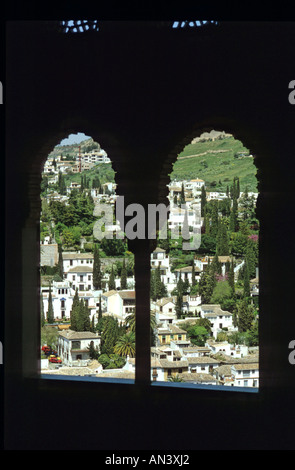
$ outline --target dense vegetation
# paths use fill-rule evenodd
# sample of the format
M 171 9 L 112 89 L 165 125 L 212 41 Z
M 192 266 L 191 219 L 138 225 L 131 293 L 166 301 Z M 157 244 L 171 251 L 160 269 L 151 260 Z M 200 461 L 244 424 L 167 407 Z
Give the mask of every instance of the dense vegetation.
M 247 186 L 249 192 L 257 192 L 256 168 L 252 157 L 249 150 L 244 147 L 242 143 L 230 136 L 214 140 L 205 140 L 187 145 L 183 151 L 178 156 L 178 158 L 174 164 L 172 173 L 170 175 L 171 180 L 188 180 L 198 178 L 205 180 L 207 191 L 221 191 L 225 192 L 227 187 L 237 174 L 239 175 L 241 190 L 243 192 Z

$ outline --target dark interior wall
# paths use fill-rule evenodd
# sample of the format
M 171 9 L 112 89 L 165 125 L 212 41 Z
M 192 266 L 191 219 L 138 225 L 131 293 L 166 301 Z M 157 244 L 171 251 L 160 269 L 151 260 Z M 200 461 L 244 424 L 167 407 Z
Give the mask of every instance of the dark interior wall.
M 295 76 L 293 55 L 295 34 L 294 23 L 222 23 L 213 33 L 174 31 L 143 24 L 138 29 L 124 23 L 107 23 L 97 35 L 69 36 L 56 33 L 50 24 L 35 22 L 12 22 L 7 24 L 6 157 L 6 264 L 5 366 L 5 444 L 8 449 L 289 449 L 294 447 L 292 430 L 294 371 L 288 360 L 288 344 L 295 336 L 295 320 L 292 295 L 294 262 L 292 221 L 294 202 L 293 185 L 294 173 L 293 152 L 295 107 L 288 102 L 288 84 Z M 165 200 L 169 169 L 186 143 L 207 128 L 231 132 L 245 144 L 256 157 L 260 190 L 259 211 L 261 223 L 260 268 L 261 391 L 259 395 L 152 387 L 147 383 L 146 358 L 148 323 L 148 304 L 149 242 L 139 241 L 131 246 L 136 255 L 138 316 L 142 342 L 137 346 L 138 385 L 44 382 L 29 378 L 37 369 L 38 336 L 38 269 L 39 241 L 38 237 L 40 168 L 50 150 L 71 132 L 80 131 L 90 135 L 106 149 L 117 172 L 116 179 L 126 202 L 151 203 Z M 40 431 L 49 424 L 59 439 L 47 440 Z

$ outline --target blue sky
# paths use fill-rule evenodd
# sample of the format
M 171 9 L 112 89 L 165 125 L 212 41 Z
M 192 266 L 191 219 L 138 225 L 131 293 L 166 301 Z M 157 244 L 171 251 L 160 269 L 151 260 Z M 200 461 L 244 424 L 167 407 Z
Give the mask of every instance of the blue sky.
M 59 145 L 70 145 L 74 144 L 79 143 L 82 141 L 90 138 L 90 136 L 87 136 L 83 133 L 78 133 L 76 134 L 70 134 L 67 138 L 62 140 Z

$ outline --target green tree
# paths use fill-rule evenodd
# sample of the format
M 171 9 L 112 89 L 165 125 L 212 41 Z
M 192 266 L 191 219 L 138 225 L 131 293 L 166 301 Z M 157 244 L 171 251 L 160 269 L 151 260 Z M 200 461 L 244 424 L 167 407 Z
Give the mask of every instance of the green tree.
M 90 359 L 97 360 L 100 354 L 98 347 L 99 346 L 94 347 L 94 343 L 95 342 L 91 341 L 88 347 L 89 355 Z
M 153 300 L 156 300 L 161 298 L 167 296 L 167 291 L 166 287 L 162 281 L 161 280 L 161 276 L 160 267 L 159 264 L 155 270 L 151 272 L 152 277 L 151 282 L 151 296 Z
M 183 311 L 183 300 L 184 284 L 183 280 L 181 278 L 178 280 L 177 287 L 176 305 L 175 307 L 176 315 L 178 319 L 182 317 Z
M 76 289 L 75 294 L 74 296 L 71 310 L 70 315 L 71 329 L 74 331 L 79 331 L 78 328 L 79 307 L 79 300 L 78 289 Z
M 216 238 L 218 233 L 219 218 L 218 213 L 218 201 L 213 200 L 212 203 L 211 222 L 210 231 L 210 235 L 214 238 Z
M 95 290 L 99 290 L 102 289 L 102 278 L 101 263 L 100 259 L 99 250 L 96 244 L 95 243 L 94 250 L 93 270 L 93 286 Z
M 206 304 L 210 303 L 214 288 L 216 284 L 216 281 L 215 272 L 213 268 L 212 270 L 210 264 L 208 264 L 207 269 L 203 271 L 200 277 L 199 287 L 199 291 L 201 298 L 202 303 Z
M 52 299 L 51 282 L 49 285 L 48 308 L 47 317 L 47 319 L 48 323 L 51 324 L 54 322 L 54 318 L 53 305 Z
M 193 288 L 196 284 L 195 270 L 194 259 L 192 262 L 192 281 L 191 285 Z
M 171 382 L 184 382 L 184 381 L 177 373 L 175 376 L 169 377 L 168 381 Z
M 244 275 L 243 280 L 243 291 L 244 297 L 249 298 L 250 296 L 250 284 L 249 269 L 247 261 L 246 261 L 244 266 L 243 275 Z
M 120 284 L 121 290 L 127 289 L 127 269 L 126 271 L 125 257 L 123 260 L 122 271 L 121 269 Z
M 134 357 L 135 355 L 135 336 L 134 332 L 129 332 L 119 337 L 114 347 L 114 353 L 119 355 L 123 357 Z
M 64 195 L 66 194 L 66 187 L 64 175 L 60 172 L 59 171 L 58 180 L 58 190 L 59 194 Z
M 182 183 L 180 195 L 180 206 L 183 206 L 185 203 L 185 199 L 184 184 Z
M 58 244 L 58 273 L 62 280 L 64 275 L 63 266 L 62 247 L 62 245 L 60 244 Z
M 90 321 L 88 308 L 84 301 L 84 299 L 80 299 L 78 307 L 77 305 L 77 331 L 90 331 Z
M 110 290 L 114 290 L 116 289 L 115 280 L 115 276 L 113 266 L 112 264 L 112 267 L 109 280 L 108 286 L 109 292 Z
M 101 319 L 102 317 L 102 307 L 101 294 L 99 300 L 98 315 L 98 319 Z
M 102 323 L 101 336 L 101 354 L 114 354 L 114 347 L 120 335 L 120 330 L 119 325 L 117 319 L 111 316 L 106 316 L 101 319 Z
M 245 332 L 248 330 L 250 330 L 253 324 L 255 317 L 254 313 L 254 309 L 252 305 L 248 303 L 247 299 L 243 298 L 239 303 L 238 302 L 236 315 L 237 325 L 240 332 Z
M 203 326 L 197 325 L 192 325 L 188 330 L 188 334 L 191 342 L 195 345 L 200 346 L 204 346 L 206 341 L 209 336 L 209 333 L 207 329 Z
M 221 219 L 221 221 L 218 226 L 217 240 L 217 244 L 216 251 L 218 255 L 218 256 L 222 256 L 229 255 L 229 247 L 227 229 L 225 224 Z
M 256 268 L 258 265 L 258 242 L 248 238 L 246 246 L 245 257 L 248 266 L 250 279 L 254 278 L 256 275 Z
M 201 217 L 205 217 L 205 210 L 207 201 L 206 196 L 205 186 L 203 185 L 201 189 Z
M 40 303 L 41 319 L 41 329 L 45 324 L 45 320 L 44 307 L 43 296 L 41 295 Z
M 125 323 L 127 326 L 128 330 L 135 333 L 136 329 L 136 313 L 134 309 L 134 312 L 130 313 L 125 319 Z M 150 326 L 152 333 L 156 327 L 157 323 L 156 322 L 156 318 L 154 313 L 150 313 Z
M 234 264 L 233 259 L 231 259 L 230 266 L 228 273 L 228 281 L 234 295 L 235 292 L 235 285 L 234 268 Z

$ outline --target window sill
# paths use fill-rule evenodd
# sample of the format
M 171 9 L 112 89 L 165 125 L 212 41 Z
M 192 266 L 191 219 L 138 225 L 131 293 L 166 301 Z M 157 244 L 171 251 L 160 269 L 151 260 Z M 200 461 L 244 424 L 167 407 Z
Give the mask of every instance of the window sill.
M 259 388 L 253 387 L 239 387 L 235 386 L 213 385 L 207 385 L 190 383 L 180 382 L 170 382 L 152 381 L 146 385 L 148 386 L 166 389 L 185 389 L 202 390 L 212 392 L 223 392 L 230 393 L 234 392 L 238 393 L 259 394 Z M 55 375 L 48 374 L 40 374 L 40 379 L 52 381 L 67 382 L 92 383 L 102 384 L 130 385 L 138 385 L 134 379 L 112 378 L 108 377 L 84 376 Z

